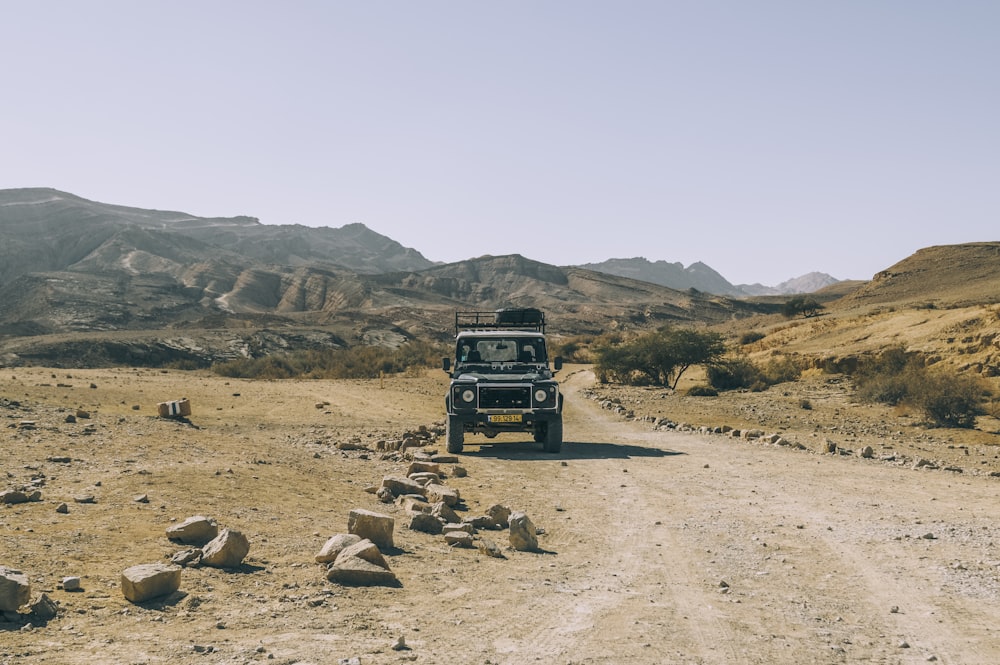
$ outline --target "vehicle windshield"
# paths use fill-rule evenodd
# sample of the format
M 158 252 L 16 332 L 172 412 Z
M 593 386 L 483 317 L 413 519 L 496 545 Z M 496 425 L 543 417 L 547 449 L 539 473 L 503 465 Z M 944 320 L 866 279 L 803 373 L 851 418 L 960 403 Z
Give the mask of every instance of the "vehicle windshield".
M 457 358 L 459 362 L 470 363 L 507 363 L 511 362 L 530 363 L 546 363 L 544 339 L 540 337 L 492 337 L 460 340 L 457 351 Z

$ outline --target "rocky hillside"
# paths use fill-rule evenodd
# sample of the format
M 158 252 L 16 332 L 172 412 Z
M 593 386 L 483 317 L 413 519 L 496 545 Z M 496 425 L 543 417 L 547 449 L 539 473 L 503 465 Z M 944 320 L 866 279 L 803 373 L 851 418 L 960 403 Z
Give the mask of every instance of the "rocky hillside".
M 578 267 L 590 270 L 631 278 L 680 290 L 694 289 L 714 294 L 736 297 L 749 296 L 783 295 L 811 293 L 836 283 L 836 279 L 824 273 L 814 272 L 788 280 L 776 286 L 766 286 L 758 283 L 734 285 L 709 266 L 701 262 L 696 262 L 687 267 L 680 263 L 672 263 L 660 260 L 653 262 L 641 257 L 627 259 L 616 258 L 597 263 L 584 264 Z

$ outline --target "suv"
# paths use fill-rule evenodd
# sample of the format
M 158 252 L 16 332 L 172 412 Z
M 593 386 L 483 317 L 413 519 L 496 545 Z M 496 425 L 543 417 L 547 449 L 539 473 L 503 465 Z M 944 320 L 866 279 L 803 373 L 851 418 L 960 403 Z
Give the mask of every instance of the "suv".
M 452 376 L 446 398 L 447 422 L 447 449 L 450 454 L 462 452 L 465 432 L 480 433 L 491 439 L 501 432 L 532 432 L 535 441 L 542 443 L 545 452 L 556 453 L 561 450 L 563 400 L 553 374 L 562 368 L 562 358 L 554 357 L 551 370 L 546 352 L 544 313 L 536 309 L 503 309 L 489 312 L 475 311 L 455 312 L 456 341 L 454 367 L 450 358 L 443 358 L 443 369 Z

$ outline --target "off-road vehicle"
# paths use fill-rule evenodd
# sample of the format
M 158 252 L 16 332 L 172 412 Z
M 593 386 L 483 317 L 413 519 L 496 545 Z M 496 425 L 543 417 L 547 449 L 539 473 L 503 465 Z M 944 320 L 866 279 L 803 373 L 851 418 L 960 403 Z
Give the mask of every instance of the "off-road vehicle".
M 531 432 L 535 441 L 542 443 L 545 452 L 557 453 L 561 449 L 563 428 L 562 416 L 563 398 L 552 375 L 562 367 L 562 358 L 554 358 L 550 367 L 546 349 L 544 313 L 537 309 L 503 309 L 494 311 L 465 311 L 455 313 L 456 344 L 454 360 L 444 357 L 442 368 L 452 376 L 446 399 L 448 453 L 462 452 L 465 433 L 480 433 L 491 439 L 501 432 Z

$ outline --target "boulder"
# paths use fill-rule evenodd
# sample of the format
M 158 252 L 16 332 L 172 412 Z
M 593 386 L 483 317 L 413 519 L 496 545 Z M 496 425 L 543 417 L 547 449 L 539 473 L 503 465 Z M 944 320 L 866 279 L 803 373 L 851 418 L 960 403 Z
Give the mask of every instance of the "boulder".
M 499 504 L 494 504 L 487 509 L 486 514 L 493 519 L 500 528 L 507 528 L 509 524 L 509 519 L 511 514 L 511 510 L 509 507 Z
M 218 526 L 215 520 L 201 515 L 186 518 L 182 523 L 166 528 L 167 539 L 185 544 L 189 544 L 201 547 L 218 536 L 219 532 Z
M 344 548 L 338 555 L 334 563 L 347 560 L 351 558 L 359 558 L 385 569 L 389 569 L 388 563 L 375 543 L 367 539 L 363 539 L 358 542 Z
M 123 572 L 121 578 L 121 587 L 124 597 L 131 602 L 138 603 L 168 595 L 178 590 L 180 585 L 182 568 L 174 565 L 156 563 L 152 564 L 143 564 L 130 567 Z
M 435 463 L 416 460 L 410 463 L 406 473 L 406 477 L 410 477 L 414 474 L 421 473 L 429 473 L 441 476 L 442 472 L 439 464 Z
M 436 483 L 431 483 L 424 487 L 428 501 L 432 503 L 439 502 L 443 502 L 450 507 L 456 506 L 460 501 L 460 495 L 457 489 L 452 488 Z
M 458 515 L 452 508 L 442 501 L 438 501 L 432 505 L 429 512 L 436 517 L 447 523 L 456 523 L 462 521 Z
M 323 546 L 315 558 L 317 563 L 328 564 L 334 562 L 339 554 L 346 548 L 359 542 L 362 540 L 360 536 L 353 534 L 338 534 L 331 537 Z
M 472 548 L 474 545 L 473 537 L 472 535 L 462 531 L 451 531 L 444 534 L 445 541 L 448 545 L 453 547 Z
M 436 517 L 427 513 L 414 513 L 411 518 L 408 526 L 412 530 L 418 531 L 435 535 L 442 533 L 443 529 L 443 523 Z
M 61 584 L 64 591 L 71 592 L 80 591 L 82 587 L 81 578 L 77 576 L 68 576 L 63 578 Z
M 355 509 L 350 512 L 348 520 L 348 532 L 372 541 L 377 546 L 381 548 L 394 548 L 394 543 L 393 539 L 394 517 L 362 509 Z
M 405 495 L 400 497 L 396 500 L 396 504 L 405 511 L 411 513 L 425 513 L 430 512 L 431 506 L 423 496 Z
M 47 594 L 43 592 L 36 598 L 32 600 L 29 606 L 29 610 L 32 615 L 43 621 L 47 621 L 55 618 L 58 614 L 58 606 Z
M 218 568 L 234 568 L 239 566 L 250 550 L 249 540 L 240 532 L 232 529 L 224 529 L 217 537 L 205 545 L 202 551 L 201 564 Z
M 28 495 L 19 490 L 7 490 L 9 491 L 0 492 L 0 504 L 7 504 L 9 505 L 25 503 L 29 501 Z
M 479 552 L 487 556 L 495 558 L 506 558 L 498 545 L 489 539 L 480 539 L 477 544 Z
M 521 551 L 533 551 L 538 549 L 537 532 L 534 525 L 526 514 L 522 512 L 513 512 L 510 517 L 509 524 L 509 538 L 511 547 L 516 550 Z
M 407 494 L 412 494 L 425 495 L 425 491 L 423 487 L 411 479 L 395 476 L 387 476 L 383 478 L 382 487 L 388 489 L 396 497 Z
M 31 591 L 30 584 L 27 576 L 18 570 L 0 566 L 0 612 L 15 612 L 23 605 L 29 602 Z
M 398 586 L 398 581 L 395 575 L 389 568 L 388 564 L 376 545 L 372 542 L 366 539 L 358 542 L 342 550 L 328 570 L 327 577 L 329 581 L 348 586 Z
M 327 571 L 327 580 L 346 586 L 398 586 L 398 581 L 394 573 L 389 570 L 368 562 L 358 557 L 347 557 L 334 563 Z

